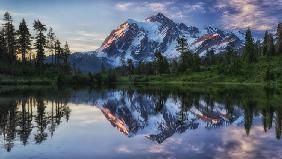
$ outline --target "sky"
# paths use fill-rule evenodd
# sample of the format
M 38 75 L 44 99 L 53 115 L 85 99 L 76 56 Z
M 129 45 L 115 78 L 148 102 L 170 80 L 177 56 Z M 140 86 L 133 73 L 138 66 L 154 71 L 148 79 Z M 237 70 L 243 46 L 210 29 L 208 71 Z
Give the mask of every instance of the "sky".
M 6 11 L 10 12 L 13 17 L 16 28 L 18 28 L 18 24 L 21 19 L 25 18 L 31 28 L 34 20 L 38 19 L 48 27 L 52 27 L 60 41 L 68 41 L 71 51 L 92 51 L 100 47 L 105 38 L 109 35 L 112 30 L 116 28 L 122 23 L 128 19 L 134 19 L 138 21 L 143 21 L 148 17 L 160 12 L 176 22 L 182 22 L 186 24 L 198 27 L 211 26 L 217 27 L 228 30 L 233 29 L 245 29 L 249 27 L 258 33 L 262 33 L 266 30 L 274 31 L 276 29 L 278 22 L 282 21 L 282 0 L 165 0 L 77 0 L 0 0 L 0 17 Z M 1 17 L 0 23 L 3 22 Z

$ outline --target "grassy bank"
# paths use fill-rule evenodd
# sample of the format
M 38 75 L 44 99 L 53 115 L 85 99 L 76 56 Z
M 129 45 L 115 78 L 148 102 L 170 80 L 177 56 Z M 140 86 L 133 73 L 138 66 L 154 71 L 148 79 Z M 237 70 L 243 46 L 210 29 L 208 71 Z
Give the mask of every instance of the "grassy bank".
M 162 84 L 160 83 L 169 84 L 176 84 L 195 83 L 193 84 L 202 83 L 225 84 L 234 84 L 257 85 L 264 85 L 268 84 L 275 85 L 282 85 L 282 57 L 277 57 L 268 59 L 265 57 L 261 57 L 257 63 L 249 65 L 247 64 L 243 64 L 240 73 L 235 74 L 229 73 L 230 74 L 222 73 L 220 70 L 224 69 L 224 66 L 220 65 L 215 65 L 210 67 L 202 68 L 198 71 L 187 71 L 183 73 L 173 74 L 149 75 L 140 75 L 136 74 L 125 76 L 120 76 L 117 81 L 120 83 L 139 83 Z M 271 79 L 267 81 L 267 73 L 270 69 Z
M 282 85 L 282 56 L 273 58 L 261 57 L 256 64 L 242 64 L 240 72 L 235 74 L 231 73 L 225 73 L 221 71 L 225 67 L 221 65 L 214 65 L 207 67 L 201 67 L 198 71 L 188 70 L 181 73 L 177 73 L 154 75 L 141 75 L 137 73 L 133 73 L 129 75 L 124 76 L 113 70 L 98 74 L 77 73 L 70 71 L 66 72 L 63 70 L 58 70 L 58 68 L 54 66 L 48 66 L 42 71 L 38 71 L 36 67 L 24 66 L 20 64 L 14 65 L 10 65 L 0 64 L 1 67 L 0 72 L 0 85 L 57 85 L 59 82 L 59 85 L 106 85 L 112 83 L 128 85 L 133 84 L 150 84 L 165 85 L 169 84 L 172 85 L 195 84 L 206 84 L 237 85 Z M 270 69 L 271 79 L 266 81 L 267 74 Z

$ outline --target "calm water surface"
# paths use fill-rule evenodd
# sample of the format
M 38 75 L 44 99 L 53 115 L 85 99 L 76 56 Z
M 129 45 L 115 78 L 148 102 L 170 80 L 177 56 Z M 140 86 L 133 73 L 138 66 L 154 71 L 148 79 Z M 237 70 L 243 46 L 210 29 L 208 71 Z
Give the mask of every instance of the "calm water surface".
M 22 89 L 18 90 L 4 89 L 0 91 L 0 159 L 7 159 L 85 159 L 91 158 L 130 159 L 152 159 L 165 158 L 169 159 L 206 158 L 282 158 L 282 142 L 281 138 L 282 126 L 282 91 L 278 89 L 234 87 L 230 88 L 222 87 L 210 87 L 206 86 L 198 87 L 187 87 L 179 89 L 142 87 L 138 88 L 94 89 L 66 90 L 44 89 Z

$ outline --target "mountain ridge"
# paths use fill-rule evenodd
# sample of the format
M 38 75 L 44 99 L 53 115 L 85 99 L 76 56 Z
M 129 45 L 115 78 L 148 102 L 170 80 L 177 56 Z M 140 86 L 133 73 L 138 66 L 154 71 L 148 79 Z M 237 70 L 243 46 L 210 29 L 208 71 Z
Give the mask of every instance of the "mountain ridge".
M 83 71 L 87 70 L 87 72 L 96 72 L 99 68 L 98 63 L 101 67 L 102 63 L 110 67 L 120 66 L 122 60 L 132 59 L 135 64 L 136 64 L 140 61 L 148 62 L 154 60 L 154 52 L 157 50 L 161 51 L 164 56 L 169 59 L 173 59 L 177 58 L 181 55 L 176 51 L 177 39 L 182 36 L 186 38 L 191 50 L 203 57 L 208 49 L 214 49 L 216 54 L 223 52 L 229 43 L 233 42 L 238 49 L 241 48 L 244 41 L 243 33 L 231 31 L 226 31 L 213 27 L 209 26 L 202 29 L 194 26 L 188 26 L 183 23 L 177 23 L 167 17 L 161 13 L 148 17 L 142 22 L 129 19 L 120 25 L 110 33 L 110 35 L 105 39 L 100 48 L 94 51 L 76 53 L 72 54 L 71 63 Z M 89 56 L 97 61 L 96 68 L 95 70 L 92 62 L 90 61 Z M 87 64 L 88 62 L 91 63 L 90 69 L 85 67 L 81 67 L 81 63 Z M 84 62 L 78 62 L 82 60 L 85 55 Z M 77 58 L 81 60 L 76 60 Z

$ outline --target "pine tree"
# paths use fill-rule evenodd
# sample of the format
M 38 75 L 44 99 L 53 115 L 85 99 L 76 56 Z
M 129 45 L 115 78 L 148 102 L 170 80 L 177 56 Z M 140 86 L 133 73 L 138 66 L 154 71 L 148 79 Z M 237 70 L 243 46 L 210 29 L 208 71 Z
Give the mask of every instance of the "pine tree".
M 70 55 L 71 51 L 70 50 L 67 41 L 64 46 L 63 53 L 64 65 L 67 65 L 68 63 L 68 59 Z
M 55 64 L 60 64 L 61 62 L 62 57 L 62 53 L 61 42 L 58 40 L 57 39 L 54 45 L 55 60 Z
M 205 59 L 206 57 L 206 64 L 209 65 L 213 65 L 215 63 L 214 60 L 215 56 L 214 58 L 215 54 L 215 53 L 214 49 L 208 49 L 206 55 Z
M 223 62 L 220 66 L 220 68 L 219 66 L 220 72 L 227 74 L 240 74 L 242 69 L 242 65 L 241 60 L 236 49 L 235 48 L 235 44 L 233 43 L 229 43 L 227 47 L 224 55 Z
M 132 59 L 128 59 L 127 62 L 127 66 L 128 74 L 130 74 L 130 75 L 134 73 L 134 67 L 133 60 Z
M 0 58 L 1 60 L 5 60 L 5 59 L 7 56 L 6 48 L 6 44 L 5 39 L 4 30 L 2 30 L 4 29 L 0 30 Z
M 56 59 L 55 60 L 56 55 L 54 55 L 55 53 L 55 46 L 56 38 L 55 33 L 54 33 L 52 28 L 50 27 L 48 32 L 47 34 L 47 38 L 46 43 L 48 50 L 49 54 L 51 54 L 52 58 L 52 63 L 55 63 Z
M 167 60 L 166 59 L 161 53 L 160 51 L 156 51 L 155 54 L 155 62 L 154 60 L 156 69 L 155 71 L 157 75 L 158 74 L 168 73 L 169 69 L 168 70 L 169 65 Z
M 180 37 L 179 39 L 178 37 L 177 44 L 179 45 L 176 46 L 176 50 L 181 54 L 185 53 L 189 51 L 187 40 L 186 41 L 185 37 Z
M 264 36 L 263 47 L 263 54 L 264 56 L 268 56 L 267 49 L 268 51 L 268 31 L 266 31 Z
M 275 54 L 275 48 L 273 36 L 270 32 L 268 35 L 267 46 L 267 55 L 272 56 L 276 55 Z
M 282 54 L 282 25 L 281 21 L 278 25 L 277 30 L 277 39 L 276 50 L 277 54 Z
M 192 54 L 192 59 L 193 60 L 192 63 L 193 61 L 192 66 L 193 71 L 198 71 L 200 69 L 201 59 L 199 55 L 200 54 L 194 53 L 196 54 Z
M 254 43 L 254 39 L 253 41 L 252 34 L 250 28 L 248 28 L 248 30 L 246 32 L 245 40 L 244 55 L 245 61 L 250 64 L 251 63 L 255 63 L 257 60 L 257 56 L 255 52 Z
M 19 50 L 20 54 L 21 52 L 22 58 L 22 62 L 25 63 L 26 63 L 26 56 L 27 52 L 31 49 L 31 33 L 30 35 L 29 30 L 24 19 L 23 18 L 19 26 L 19 30 L 17 32 L 18 37 L 17 42 Z
M 44 34 L 45 31 L 47 30 L 45 25 L 43 24 L 38 20 L 36 22 L 35 20 L 33 25 L 35 32 L 36 30 L 36 35 L 35 39 L 36 39 L 35 45 L 37 56 L 36 55 L 37 63 L 38 65 L 42 65 L 44 61 L 45 57 L 45 52 L 46 40 L 46 36 Z
M 191 67 L 193 61 L 192 61 L 193 59 L 191 51 L 189 50 L 187 40 L 186 41 L 185 37 L 182 37 L 177 40 L 178 45 L 177 43 L 176 49 L 180 54 L 180 58 L 179 71 L 182 72 L 186 71 L 187 68 Z
M 261 41 L 259 40 L 257 40 L 254 45 L 255 47 L 255 52 L 257 56 L 262 56 L 263 55 L 262 51 L 261 47 L 262 49 Z
M 6 45 L 7 57 L 10 63 L 14 62 L 16 59 L 16 45 L 15 30 L 13 24 L 12 25 L 13 21 L 11 15 L 7 12 L 5 12 L 4 17 L 4 22 L 3 26 L 4 32 L 4 36 Z

